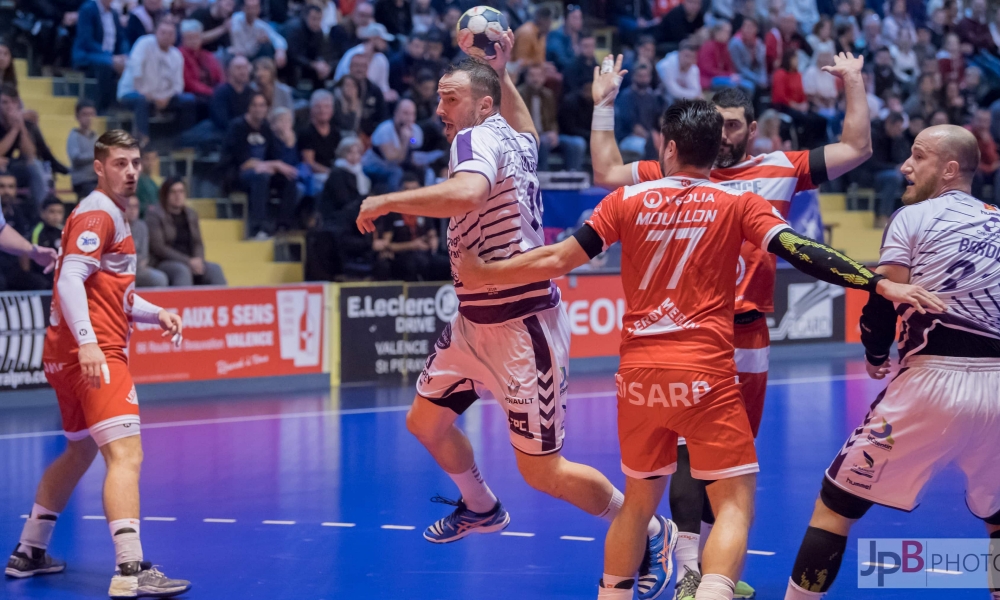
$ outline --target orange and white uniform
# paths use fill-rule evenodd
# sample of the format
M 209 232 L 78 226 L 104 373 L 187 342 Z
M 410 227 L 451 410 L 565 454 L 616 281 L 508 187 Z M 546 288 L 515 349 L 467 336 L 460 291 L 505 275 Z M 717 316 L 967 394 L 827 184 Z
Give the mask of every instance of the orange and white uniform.
M 755 438 L 761 421 L 766 391 L 770 339 L 766 320 L 763 315 L 774 311 L 773 302 L 776 272 L 776 256 L 744 242 L 736 274 L 737 283 L 736 292 L 735 359 L 747 411 Z M 797 193 L 813 189 L 827 180 L 824 151 L 823 147 L 812 150 L 789 152 L 780 151 L 753 157 L 729 168 L 712 170 L 710 180 L 738 192 L 750 191 L 762 197 L 778 210 L 782 217 L 787 218 L 792 199 Z M 633 164 L 633 184 L 660 179 L 663 175 L 658 161 L 640 161 Z
M 122 208 L 102 192 L 96 191 L 83 200 L 71 214 L 63 230 L 60 255 L 57 263 L 50 321 L 45 340 L 43 359 L 47 379 L 55 390 L 60 407 L 65 435 L 71 440 L 81 440 L 91 434 L 100 447 L 119 438 L 139 434 L 139 411 L 136 393 L 128 368 L 127 347 L 133 321 L 156 323 L 159 309 L 135 295 L 136 254 L 130 228 Z M 82 373 L 78 358 L 79 346 L 96 342 L 105 355 L 110 377 L 110 385 L 102 379 L 100 388 L 94 389 Z
M 789 227 L 777 211 L 757 194 L 735 192 L 707 180 L 679 175 L 619 189 L 601 201 L 587 224 L 606 248 L 619 240 L 622 245 L 622 279 L 626 297 L 618 386 L 618 418 L 623 472 L 634 478 L 668 475 L 675 471 L 678 435 L 684 436 L 690 449 L 692 476 L 702 479 L 718 479 L 756 472 L 758 468 L 750 424 L 742 401 L 733 358 L 733 315 L 737 283 L 732 274 L 738 264 L 743 239 L 764 249 L 778 232 Z M 590 234 L 577 232 L 577 240 Z M 593 246 L 595 241 L 580 244 Z

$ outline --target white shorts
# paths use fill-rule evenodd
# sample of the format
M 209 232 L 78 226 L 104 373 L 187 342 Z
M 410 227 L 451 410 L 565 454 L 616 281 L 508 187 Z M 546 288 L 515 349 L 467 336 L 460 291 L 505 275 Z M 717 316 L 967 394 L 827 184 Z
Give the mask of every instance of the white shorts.
M 861 426 L 853 433 L 827 471 L 826 476 L 830 482 L 858 497 L 883 505 L 908 511 L 916 507 L 926 483 L 946 466 L 954 462 L 966 475 L 966 502 L 971 512 L 983 520 L 1000 512 L 1000 462 L 996 459 L 1000 446 L 1000 363 L 997 359 L 916 356 L 908 359 L 907 364 L 875 400 Z
M 569 323 L 564 308 L 560 305 L 536 314 L 498 324 L 476 324 L 459 315 L 446 327 L 427 360 L 417 385 L 417 394 L 437 405 L 449 408 L 460 415 L 479 398 L 482 389 L 488 389 L 506 410 L 512 446 L 524 453 L 538 455 L 553 453 L 561 448 L 564 437 L 564 423 L 568 377 L 570 334 Z

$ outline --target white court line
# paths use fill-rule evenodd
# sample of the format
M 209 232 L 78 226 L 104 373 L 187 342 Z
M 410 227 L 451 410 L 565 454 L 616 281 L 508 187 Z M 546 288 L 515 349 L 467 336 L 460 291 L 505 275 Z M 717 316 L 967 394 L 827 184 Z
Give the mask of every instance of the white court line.
M 767 551 L 751 550 L 747 550 L 747 554 L 766 556 L 774 556 L 776 552 Z
M 407 405 L 356 409 L 332 410 L 277 414 L 257 415 L 181 421 L 171 421 L 145 424 L 141 425 L 143 430 L 209 425 L 319 417 L 339 415 L 370 414 L 392 412 L 406 412 L 411 406 Z M 777 386 L 868 379 L 867 373 L 815 377 L 769 380 L 768 387 Z M 0 435 L 0 441 L 7 440 L 61 436 L 65 433 L 61 430 L 46 431 Z M 575 400 L 616 397 L 616 392 L 612 390 L 604 392 L 570 394 L 567 398 Z M 475 404 L 484 405 L 493 405 L 494 400 L 478 400 Z
M 20 518 L 25 519 L 29 519 L 30 515 L 24 514 L 25 515 L 21 515 Z
M 408 531 L 413 530 L 416 528 L 414 526 L 400 525 L 382 525 L 381 528 L 388 530 L 404 530 Z
M 84 515 L 82 518 L 85 520 L 106 520 L 105 516 L 99 515 Z
M 512 532 L 504 531 L 500 533 L 503 536 L 524 537 L 528 538 L 536 536 L 534 533 L 520 532 Z
M 261 524 L 270 525 L 295 525 L 296 523 L 295 521 L 273 520 L 264 520 Z
M 322 522 L 322 526 L 328 527 L 332 527 L 351 528 L 356 526 L 356 523 L 327 522 Z
M 236 519 L 229 519 L 209 518 L 205 518 L 202 522 L 209 523 L 236 523 Z
M 146 521 L 169 522 L 175 522 L 177 519 L 174 517 L 144 517 L 143 520 Z
M 560 538 L 561 540 L 576 541 L 587 542 L 591 542 L 596 539 L 592 537 L 568 536 L 561 536 Z

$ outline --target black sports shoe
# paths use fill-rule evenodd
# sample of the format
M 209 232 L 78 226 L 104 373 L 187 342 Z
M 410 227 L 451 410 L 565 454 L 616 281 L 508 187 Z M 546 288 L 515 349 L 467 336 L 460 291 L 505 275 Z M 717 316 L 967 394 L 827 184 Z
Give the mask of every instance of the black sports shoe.
M 62 572 L 67 565 L 52 558 L 44 549 L 30 547 L 31 555 L 18 551 L 20 543 L 9 559 L 5 571 L 5 576 L 16 578 L 27 578 L 36 575 L 50 574 Z
M 150 597 L 157 598 L 170 598 L 187 592 L 191 587 L 191 582 L 184 580 L 170 579 L 149 562 L 131 562 L 120 565 L 112 579 L 109 591 L 109 596 L 114 599 Z

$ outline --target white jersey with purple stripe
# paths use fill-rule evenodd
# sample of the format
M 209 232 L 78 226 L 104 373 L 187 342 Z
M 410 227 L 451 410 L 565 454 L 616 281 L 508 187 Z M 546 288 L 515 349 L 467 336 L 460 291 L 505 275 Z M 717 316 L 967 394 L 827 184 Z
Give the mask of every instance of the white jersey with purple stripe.
M 880 258 L 880 265 L 900 265 L 910 269 L 910 282 L 933 292 L 949 306 L 949 312 L 942 314 L 920 314 L 909 305 L 899 305 L 896 310 L 904 317 L 899 346 L 900 358 L 905 364 L 906 358 L 927 349 L 929 333 L 939 327 L 995 340 L 1000 339 L 1000 210 L 963 192 L 951 191 L 938 197 L 905 207 L 895 213 L 884 234 Z
M 460 245 L 467 250 L 473 250 L 486 262 L 504 260 L 543 245 L 541 192 L 536 174 L 538 154 L 537 144 L 532 135 L 514 131 L 498 113 L 486 119 L 483 123 L 461 131 L 452 144 L 449 168 L 451 177 L 460 172 L 479 173 L 488 180 L 490 187 L 488 200 L 477 209 L 462 216 L 452 218 L 449 224 L 448 245 L 454 275 L 461 257 Z M 489 285 L 475 289 L 466 289 L 456 277 L 455 284 L 460 304 L 459 312 L 472 322 L 483 324 L 501 323 L 533 314 L 559 304 L 559 291 L 553 282 L 547 281 L 524 285 Z

